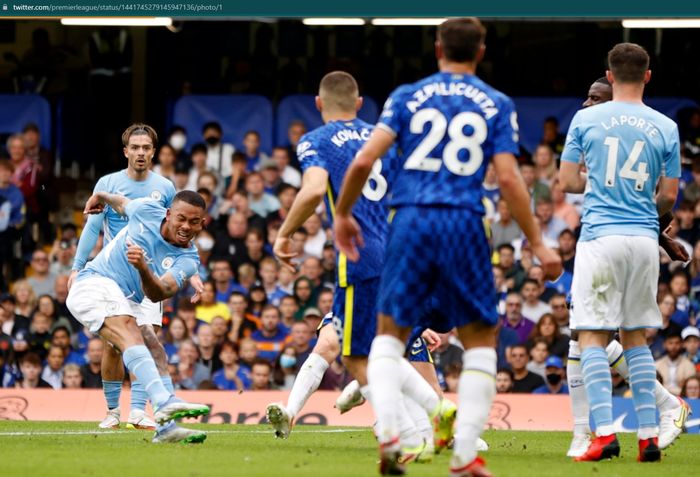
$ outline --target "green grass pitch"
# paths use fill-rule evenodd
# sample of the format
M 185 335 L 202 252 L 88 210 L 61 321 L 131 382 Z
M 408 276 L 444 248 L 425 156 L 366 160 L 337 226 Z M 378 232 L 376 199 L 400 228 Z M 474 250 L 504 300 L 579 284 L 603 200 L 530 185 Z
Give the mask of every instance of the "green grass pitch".
M 136 477 L 294 476 L 332 477 L 378 476 L 376 463 L 377 449 L 369 429 L 302 426 L 295 428 L 289 440 L 275 440 L 267 426 L 192 425 L 210 432 L 207 441 L 201 445 L 155 445 L 150 443 L 151 431 L 99 431 L 94 423 L 0 421 L 0 465 L 3 475 L 17 477 L 69 476 Z M 635 435 L 621 435 L 622 455 L 620 459 L 598 463 L 574 463 L 564 456 L 569 443 L 569 434 L 561 432 L 488 431 L 484 437 L 492 448 L 484 455 L 492 472 L 497 476 L 573 477 L 578 476 L 662 477 L 698 475 L 700 467 L 700 435 L 685 435 L 672 447 L 664 452 L 662 463 L 637 464 Z M 407 471 L 410 476 L 446 476 L 449 453 L 437 457 L 432 464 L 412 464 Z

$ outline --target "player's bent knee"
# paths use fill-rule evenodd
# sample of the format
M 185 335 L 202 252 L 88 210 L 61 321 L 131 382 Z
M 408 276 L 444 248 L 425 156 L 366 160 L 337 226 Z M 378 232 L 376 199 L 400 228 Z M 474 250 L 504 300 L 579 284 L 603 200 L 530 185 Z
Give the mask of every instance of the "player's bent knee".
M 126 349 L 130 347 L 144 344 L 143 338 L 134 318 L 127 315 L 120 315 L 106 318 L 103 326 L 100 330 L 100 335 L 115 346 L 122 352 Z
M 482 347 L 496 347 L 497 327 L 485 323 L 475 322 L 461 327 L 457 330 L 459 338 L 466 350 L 467 349 Z

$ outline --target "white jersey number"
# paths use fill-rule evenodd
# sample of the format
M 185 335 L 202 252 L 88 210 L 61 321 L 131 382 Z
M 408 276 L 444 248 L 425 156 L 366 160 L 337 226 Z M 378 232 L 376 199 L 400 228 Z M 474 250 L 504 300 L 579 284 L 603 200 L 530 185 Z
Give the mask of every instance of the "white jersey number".
M 381 159 L 377 159 L 374 163 L 368 179 L 363 188 L 362 192 L 365 198 L 371 201 L 379 201 L 383 198 L 387 191 L 388 185 L 386 179 L 381 175 L 382 169 L 382 163 Z
M 633 169 L 639 159 L 646 142 L 638 140 L 634 144 L 629 156 L 624 163 L 620 171 L 619 176 L 626 179 L 635 180 L 635 191 L 642 191 L 645 183 L 649 178 L 647 171 L 647 164 L 644 162 L 640 162 L 636 170 Z M 615 187 L 619 145 L 620 139 L 616 137 L 606 136 L 604 143 L 608 148 L 608 153 L 605 182 L 606 187 Z
M 458 114 L 448 123 L 446 118 L 438 109 L 429 108 L 418 111 L 411 119 L 410 132 L 414 134 L 423 134 L 426 123 L 430 123 L 430 129 L 425 137 L 403 164 L 405 169 L 433 172 L 439 171 L 443 162 L 449 171 L 460 176 L 468 176 L 477 172 L 482 164 L 484 158 L 481 146 L 487 137 L 487 125 L 483 117 L 476 113 L 470 112 L 463 112 Z M 433 158 L 428 156 L 444 138 L 446 132 L 451 140 L 444 146 L 442 158 Z M 461 150 L 468 150 L 470 159 L 461 162 L 458 155 Z M 464 135 L 464 126 L 470 126 L 473 130 L 472 135 Z

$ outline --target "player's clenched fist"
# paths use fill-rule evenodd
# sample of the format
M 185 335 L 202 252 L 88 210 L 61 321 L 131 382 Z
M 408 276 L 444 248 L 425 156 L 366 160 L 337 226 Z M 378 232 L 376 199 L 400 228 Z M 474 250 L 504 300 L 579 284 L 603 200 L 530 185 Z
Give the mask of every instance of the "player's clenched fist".
M 559 254 L 554 250 L 543 245 L 533 246 L 533 252 L 538 259 L 545 274 L 545 278 L 548 280 L 555 281 L 563 274 L 563 268 L 561 258 Z
M 127 261 L 137 269 L 143 269 L 147 267 L 144 251 L 141 247 L 130 242 L 127 246 Z

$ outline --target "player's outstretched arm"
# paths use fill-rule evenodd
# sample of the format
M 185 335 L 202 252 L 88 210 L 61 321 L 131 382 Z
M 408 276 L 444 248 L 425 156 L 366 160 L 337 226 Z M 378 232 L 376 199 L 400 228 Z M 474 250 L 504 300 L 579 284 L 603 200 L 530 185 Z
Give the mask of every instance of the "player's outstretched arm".
M 291 237 L 314 212 L 323 198 L 328 186 L 328 173 L 324 168 L 313 166 L 307 169 L 304 174 L 302 186 L 294 201 L 287 217 L 281 226 L 273 248 L 274 253 L 283 266 L 295 272 L 295 267 L 291 264 L 291 259 L 295 257 L 296 253 L 292 252 L 291 241 Z
M 120 215 L 125 215 L 125 208 L 130 201 L 131 200 L 123 196 L 116 194 L 111 194 L 104 192 L 95 192 L 88 200 L 85 206 L 84 213 L 87 214 L 97 214 L 102 213 L 105 205 L 108 205 Z
M 499 186 L 502 196 L 508 204 L 512 214 L 530 243 L 535 254 L 540 261 L 548 279 L 556 279 L 561 275 L 562 271 L 561 259 L 557 253 L 544 245 L 540 228 L 533 216 L 530 207 L 530 197 L 525 184 L 517 168 L 515 157 L 509 153 L 494 154 L 493 162 L 498 178 Z
M 375 128 L 369 139 L 355 157 L 345 175 L 336 207 L 336 214 L 334 222 L 334 231 L 336 247 L 352 261 L 359 260 L 357 245 L 363 246 L 361 232 L 358 225 L 351 216 L 352 208 L 359 197 L 372 169 L 374 162 L 386 154 L 394 141 L 394 137 L 384 129 Z
M 143 249 L 137 245 L 130 243 L 127 246 L 127 258 L 130 264 L 136 268 L 140 275 L 144 292 L 149 299 L 154 302 L 158 302 L 171 297 L 178 291 L 179 287 L 174 278 L 168 272 L 161 278 L 156 277 L 147 265 Z
M 577 163 L 566 161 L 561 161 L 559 176 L 559 182 L 562 186 L 565 192 L 580 194 L 580 193 L 584 193 L 587 181 L 587 177 L 585 173 L 581 172 L 581 166 Z

